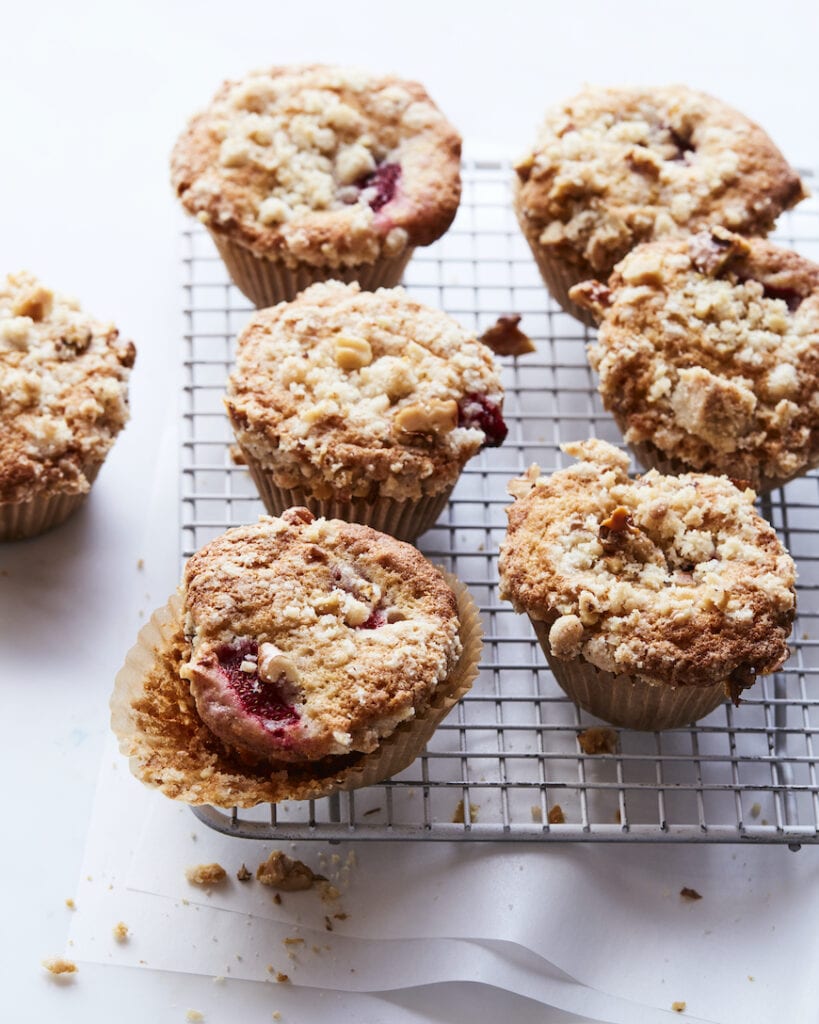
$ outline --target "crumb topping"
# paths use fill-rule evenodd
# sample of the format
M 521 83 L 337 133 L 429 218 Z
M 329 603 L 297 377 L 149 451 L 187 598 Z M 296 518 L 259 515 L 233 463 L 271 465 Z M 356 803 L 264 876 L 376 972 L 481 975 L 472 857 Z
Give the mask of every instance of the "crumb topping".
M 210 542 L 189 560 L 185 574 L 186 631 L 191 643 L 190 658 L 180 672 L 189 681 L 199 714 L 210 730 L 231 746 L 261 759 L 296 762 L 372 750 L 401 723 L 427 708 L 439 684 L 448 678 L 461 652 L 456 598 L 441 575 L 415 548 L 360 525 L 314 518 L 306 509 L 291 509 L 280 518 L 261 517 L 257 524 L 233 529 Z
M 14 503 L 31 499 L 37 493 L 49 492 L 71 494 L 87 492 L 90 483 L 86 473 L 94 474 L 128 418 L 126 382 L 136 354 L 132 343 L 119 341 L 117 330 L 84 314 L 75 300 L 49 290 L 27 271 L 9 275 L 0 285 L 0 426 L 4 440 L 0 450 L 0 502 Z
M 557 257 L 604 275 L 638 242 L 667 235 L 681 235 L 711 224 L 720 224 L 744 234 L 766 234 L 779 214 L 807 195 L 800 180 L 762 129 L 738 112 L 708 95 L 680 86 L 660 88 L 590 88 L 548 112 L 534 148 L 517 164 L 516 208 L 525 234 Z
M 765 481 L 784 480 L 819 463 L 819 266 L 763 239 L 747 240 L 718 227 L 684 240 L 663 240 L 639 246 L 618 265 L 601 300 L 600 282 L 587 282 L 572 289 L 573 299 L 593 309 L 601 321 L 597 342 L 589 348 L 590 361 L 600 375 L 600 390 L 605 406 L 623 424 L 628 442 L 648 441 L 696 470 L 729 474 L 760 488 Z
M 453 484 L 467 460 L 485 445 L 499 444 L 506 432 L 500 412 L 504 396 L 491 352 L 450 316 L 411 300 L 401 288 L 362 292 L 356 284 L 314 284 L 293 301 L 256 313 L 238 341 L 237 365 L 230 377 L 226 405 L 240 445 L 271 472 L 280 487 L 307 486 L 317 496 L 416 498 Z
M 753 509 L 754 492 L 738 490 L 727 478 L 692 474 L 666 478 L 654 470 L 633 480 L 627 476 L 628 457 L 607 443 L 595 439 L 563 446 L 578 462 L 545 478 L 534 465 L 525 476 L 512 480 L 509 490 L 517 499 L 509 511 L 509 529 L 500 553 L 501 597 L 512 602 L 516 610 L 550 624 L 549 641 L 554 656 L 567 660 L 582 657 L 604 671 L 629 674 L 650 683 L 702 686 L 729 681 L 736 690 L 752 685 L 756 675 L 776 671 L 788 657 L 787 642 L 795 612 L 795 567 L 770 526 Z M 631 527 L 616 531 L 602 525 L 625 507 Z
M 454 216 L 460 196 L 460 137 L 418 83 L 369 74 L 361 70 L 317 65 L 260 70 L 239 81 L 224 83 L 206 111 L 194 117 L 177 143 L 172 158 L 172 181 L 186 208 L 215 231 L 228 233 L 261 255 L 325 266 L 335 266 L 374 261 L 379 255 L 395 256 L 411 244 L 428 244 L 445 231 Z

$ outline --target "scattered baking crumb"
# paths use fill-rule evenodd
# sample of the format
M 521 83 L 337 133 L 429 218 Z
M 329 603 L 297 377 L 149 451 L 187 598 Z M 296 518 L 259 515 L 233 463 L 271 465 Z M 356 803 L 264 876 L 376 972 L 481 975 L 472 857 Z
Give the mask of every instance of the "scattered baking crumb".
M 362 816 L 368 816 L 373 815 L 380 812 L 383 809 L 380 807 L 374 807 L 364 812 Z
M 494 325 L 486 330 L 481 336 L 479 340 L 486 345 L 497 355 L 509 355 L 518 356 L 536 351 L 536 347 L 530 338 L 518 328 L 522 315 L 510 315 L 500 316 Z
M 751 975 L 748 975 L 747 977 L 749 982 L 753 982 L 755 981 L 755 977 Z
M 219 984 L 224 983 L 226 979 L 224 975 L 217 975 L 219 976 L 214 976 L 212 980 L 214 984 Z
M 533 822 L 542 823 L 543 819 L 543 813 L 541 805 L 531 805 L 531 817 Z
M 224 868 L 218 863 L 211 863 L 192 866 L 186 869 L 185 874 L 187 881 L 191 884 L 202 886 L 206 886 L 219 884 L 225 880 L 227 874 Z
M 343 921 L 347 920 L 349 915 L 345 912 L 338 912 L 333 915 L 334 919 L 338 920 Z
M 761 825 L 763 826 L 767 826 L 769 823 L 767 819 L 763 818 L 762 820 L 761 818 Z
M 761 805 L 759 802 L 755 802 L 750 809 L 750 814 L 752 818 L 758 818 L 761 812 Z
M 304 945 L 305 940 L 300 937 L 286 937 L 282 940 L 285 946 L 299 946 Z
M 685 1012 L 687 1005 L 685 1001 L 676 1001 L 671 1004 L 671 1009 L 675 1012 L 681 1013 Z
M 693 889 L 688 887 L 683 887 L 679 894 L 681 898 L 691 901 L 697 901 L 703 898 L 700 893 Z
M 333 925 L 331 920 L 329 916 L 325 914 L 325 929 L 328 931 L 333 931 Z
M 44 958 L 41 962 L 43 967 L 49 972 L 54 975 L 61 975 L 77 973 L 79 969 L 75 962 L 63 957 Z
M 136 563 L 136 567 L 138 571 L 142 571 L 144 568 L 144 560 L 143 558 L 139 558 Z
M 240 868 L 237 872 L 236 876 L 238 880 L 243 882 L 252 879 L 252 873 L 248 869 L 244 863 L 243 863 Z
M 276 972 L 276 982 L 281 984 L 284 983 L 289 983 L 290 979 L 288 975 L 281 972 Z
M 122 943 L 126 942 L 129 938 L 129 930 L 127 926 L 124 922 L 121 921 L 116 924 L 112 930 L 114 938 L 117 942 Z
M 594 726 L 581 731 L 577 738 L 581 750 L 588 755 L 603 754 L 615 754 L 617 749 L 617 733 L 612 729 Z
M 76 910 L 76 906 L 75 902 L 73 898 L 67 898 L 65 901 L 65 905 L 68 909 L 72 910 Z
M 461 824 L 465 823 L 465 806 L 463 798 L 457 804 L 453 813 L 452 822 Z M 469 802 L 469 814 L 471 822 L 476 822 L 478 818 L 479 805 Z
M 548 812 L 548 823 L 552 825 L 557 824 L 562 824 L 566 821 L 564 813 L 560 805 L 555 803 Z
M 278 1011 L 274 1011 L 272 1014 L 272 1019 L 278 1021 L 282 1019 L 282 1014 Z
M 321 878 L 320 876 L 316 876 L 319 881 L 319 885 L 320 895 L 322 902 L 327 903 L 334 902 L 339 899 L 340 895 L 339 890 L 325 879 Z
M 282 904 L 282 900 L 281 895 L 277 892 L 275 892 L 273 897 L 273 901 L 276 905 L 280 905 Z
M 188 1009 L 185 1017 L 186 1021 L 191 1022 L 200 1022 L 205 1020 L 204 1014 L 198 1010 L 192 1009 Z
M 274 850 L 264 862 L 257 867 L 256 876 L 261 883 L 272 888 L 283 891 L 301 891 L 309 889 L 318 881 L 323 881 L 322 876 L 315 874 L 310 867 L 298 860 L 293 859 L 278 850 Z

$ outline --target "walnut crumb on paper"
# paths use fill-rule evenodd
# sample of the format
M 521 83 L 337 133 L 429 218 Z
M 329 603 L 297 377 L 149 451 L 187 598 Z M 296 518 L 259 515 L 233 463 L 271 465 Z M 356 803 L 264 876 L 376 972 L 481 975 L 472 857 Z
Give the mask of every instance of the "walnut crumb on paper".
M 554 804 L 548 812 L 548 823 L 551 825 L 558 824 L 562 824 L 566 821 L 564 813 L 561 806 L 558 804 Z
M 605 754 L 615 754 L 617 749 L 617 733 L 611 729 L 594 726 L 586 729 L 579 733 L 577 739 L 581 749 L 586 755 Z
M 495 354 L 517 356 L 526 354 L 536 351 L 536 347 L 532 341 L 518 326 L 521 320 L 520 314 L 510 315 L 500 316 L 495 324 L 484 332 L 480 337 L 480 341 L 492 350 Z
M 120 943 L 126 942 L 129 938 L 129 930 L 127 926 L 124 922 L 120 921 L 112 929 L 113 936 L 116 941 Z
M 51 958 L 46 958 L 41 961 L 43 967 L 50 973 L 54 975 L 68 975 L 77 973 L 79 969 L 75 962 L 63 957 L 53 957 Z
M 256 877 L 262 884 L 281 891 L 301 891 L 309 889 L 318 881 L 323 881 L 322 876 L 315 874 L 310 867 L 298 860 L 293 859 L 278 850 L 273 850 L 267 860 L 258 866 L 256 873 Z
M 272 1014 L 272 1019 L 276 1021 L 278 1021 L 282 1019 L 282 1014 L 278 1011 L 274 1011 Z
M 671 1008 L 674 1012 L 681 1013 L 685 1012 L 687 1005 L 685 1001 L 676 1001 L 671 1004 Z
M 244 863 L 243 863 L 240 868 L 237 872 L 236 876 L 238 880 L 243 882 L 249 880 L 253 877 L 251 873 Z
M 76 904 L 73 898 L 67 898 L 65 901 L 65 905 L 68 909 L 72 910 L 76 910 Z
M 187 881 L 191 884 L 201 886 L 207 886 L 219 884 L 225 880 L 227 874 L 224 868 L 218 863 L 211 863 L 192 866 L 186 869 L 185 874 Z
M 680 891 L 680 897 L 685 900 L 692 901 L 697 901 L 703 898 L 700 893 L 694 889 L 687 887 L 683 887 Z
M 453 813 L 452 819 L 452 823 L 465 824 L 465 804 L 464 800 L 459 800 Z M 469 802 L 469 812 L 470 822 L 476 822 L 478 818 L 479 805 Z
M 200 1022 L 205 1020 L 204 1014 L 198 1010 L 192 1009 L 188 1009 L 185 1017 L 186 1021 L 191 1022 Z
M 287 974 L 280 972 L 276 972 L 276 982 L 280 984 L 290 983 L 290 979 Z

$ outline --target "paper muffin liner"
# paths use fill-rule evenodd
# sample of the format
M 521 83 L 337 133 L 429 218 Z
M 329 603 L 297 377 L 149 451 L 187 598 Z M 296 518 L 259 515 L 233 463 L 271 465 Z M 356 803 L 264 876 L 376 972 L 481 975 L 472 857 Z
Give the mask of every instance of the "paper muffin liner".
M 414 251 L 413 247 L 406 248 L 398 256 L 381 258 L 373 262 L 347 267 L 331 268 L 300 264 L 292 268 L 279 261 L 257 256 L 250 249 L 211 231 L 211 236 L 234 283 L 257 308 L 263 308 L 294 299 L 296 295 L 312 284 L 332 279 L 348 283 L 357 281 L 363 290 L 372 291 L 382 287 L 393 287 L 400 284 L 405 269 Z
M 39 496 L 28 501 L 13 503 L 0 503 L 0 542 L 27 539 L 40 535 L 62 524 L 84 503 L 88 495 L 87 491 L 72 493 L 61 493 Z M 90 486 L 96 478 L 102 464 L 101 462 L 84 468 L 84 474 Z
M 426 712 L 401 724 L 372 753 L 351 755 L 310 764 L 245 765 L 237 755 L 230 753 L 199 719 L 188 682 L 179 678 L 179 664 L 188 656 L 182 628 L 182 597 L 177 593 L 145 623 L 116 678 L 111 703 L 111 723 L 122 753 L 129 758 L 132 773 L 145 784 L 160 789 L 166 796 L 194 805 L 209 804 L 222 807 L 250 807 L 260 803 L 320 798 L 340 790 L 352 790 L 381 782 L 397 774 L 414 761 L 453 706 L 467 693 L 477 675 L 482 646 L 482 632 L 478 610 L 466 587 L 451 574 L 443 574 L 457 598 L 462 654 L 449 678 L 440 684 Z
M 527 232 L 519 216 L 520 225 L 547 289 L 564 311 L 587 326 L 596 327 L 597 323 L 592 313 L 571 300 L 569 296 L 570 288 L 579 283 L 593 278 L 598 275 L 588 267 L 582 267 L 552 257 L 546 254 L 535 236 Z
M 531 617 L 532 625 L 557 683 L 574 702 L 593 715 L 614 725 L 637 730 L 652 731 L 685 726 L 708 715 L 726 699 L 722 681 L 706 687 L 676 687 L 663 684 L 651 684 L 627 675 L 614 675 L 598 668 L 582 657 L 569 660 L 560 659 L 552 654 L 548 638 L 549 625 Z
M 303 487 L 283 488 L 275 483 L 272 472 L 268 470 L 243 448 L 242 454 L 268 513 L 277 515 L 294 506 L 306 506 L 314 515 L 363 524 L 410 543 L 434 525 L 446 507 L 454 486 L 453 484 L 434 494 L 415 499 L 400 500 L 382 496 L 372 501 L 362 498 L 343 500 L 336 498 L 317 498 Z

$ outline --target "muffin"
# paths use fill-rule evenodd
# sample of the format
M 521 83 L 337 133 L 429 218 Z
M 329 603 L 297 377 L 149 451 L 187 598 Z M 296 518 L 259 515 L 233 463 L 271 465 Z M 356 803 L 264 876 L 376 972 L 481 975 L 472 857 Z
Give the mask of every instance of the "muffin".
M 819 266 L 764 239 L 746 239 L 718 227 L 684 239 L 664 239 L 638 246 L 617 267 L 607 286 L 594 280 L 573 287 L 571 297 L 593 312 L 600 323 L 597 342 L 588 349 L 591 364 L 598 372 L 601 397 L 644 466 L 675 472 L 694 470 L 740 479 L 764 493 L 819 464 Z
M 235 284 L 259 308 L 292 298 L 311 283 L 327 279 L 354 280 L 367 289 L 398 284 L 415 246 L 431 244 L 450 227 L 460 200 L 460 138 L 420 84 L 356 69 L 314 65 L 270 68 L 222 85 L 206 110 L 195 116 L 177 142 L 171 158 L 172 183 L 186 210 L 207 226 Z
M 28 272 L 10 274 L 0 285 L 0 420 L 3 443 L 0 447 L 0 541 L 32 537 L 60 524 L 82 504 L 116 436 L 128 420 L 127 379 L 136 355 L 133 343 L 121 341 L 114 325 L 99 322 L 83 312 L 76 300 L 51 291 Z
M 294 508 L 279 518 L 263 517 L 254 525 L 234 528 L 205 545 L 188 562 L 180 591 L 146 628 L 118 676 L 112 701 L 112 725 L 137 777 L 170 796 L 191 803 L 249 806 L 265 801 L 310 798 L 383 780 L 407 766 L 421 751 L 436 727 L 475 678 L 481 643 L 477 611 L 463 586 L 451 583 L 414 548 L 362 525 L 315 518 L 306 508 Z
M 229 379 L 226 406 L 240 449 L 269 512 L 274 515 L 295 504 L 308 506 L 314 513 L 368 524 L 404 540 L 413 540 L 436 522 L 466 462 L 485 445 L 499 445 L 507 434 L 502 415 L 503 393 L 491 352 L 447 314 L 412 301 L 401 288 L 363 293 L 357 284 L 330 282 L 313 285 L 293 301 L 256 313 L 238 340 L 236 366 Z
M 589 313 L 573 304 L 568 293 L 573 284 L 593 278 L 605 281 L 616 263 L 638 243 L 667 235 L 680 236 L 717 224 L 744 235 L 766 235 L 781 212 L 797 203 L 807 194 L 799 178 L 761 128 L 717 99 L 681 86 L 658 88 L 589 88 L 548 112 L 534 148 L 516 165 L 514 209 L 548 289 L 563 309 L 590 325 L 594 322 Z
M 795 566 L 768 523 L 753 510 L 754 491 L 737 489 L 727 478 L 696 474 L 668 478 L 653 470 L 632 481 L 627 475 L 628 457 L 610 444 L 594 439 L 563 446 L 579 463 L 544 478 L 536 466 L 509 485 L 516 500 L 508 512 L 510 525 L 500 553 L 501 597 L 529 616 L 558 684 L 580 707 L 615 725 L 646 730 L 683 726 L 709 714 L 727 695 L 735 702 L 759 675 L 777 671 L 789 655 L 787 642 L 795 614 Z

